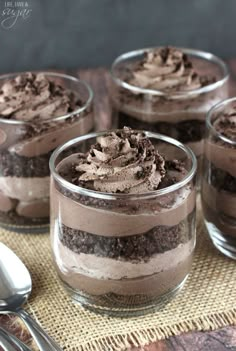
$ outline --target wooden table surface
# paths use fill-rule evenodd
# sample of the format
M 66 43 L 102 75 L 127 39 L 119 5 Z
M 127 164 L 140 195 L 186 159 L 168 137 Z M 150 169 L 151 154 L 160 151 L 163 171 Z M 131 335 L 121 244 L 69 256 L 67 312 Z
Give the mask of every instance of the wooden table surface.
M 153 343 L 144 347 L 132 348 L 126 351 L 230 351 L 236 351 L 236 326 L 229 326 L 224 328 L 213 331 L 205 332 L 193 332 L 182 334 L 178 336 L 174 336 L 164 340 Z M 111 125 L 110 112 L 110 105 L 108 95 L 108 89 L 109 75 L 107 70 L 103 68 L 98 68 L 79 71 L 67 71 L 67 73 L 81 78 L 85 80 L 90 84 L 94 91 L 95 95 L 94 99 L 95 103 L 94 107 L 94 111 L 96 118 L 97 128 L 101 130 L 109 129 Z M 31 337 L 30 335 L 21 322 L 12 317 L 0 315 L 0 326 L 3 326 L 12 332 L 24 341 L 31 345 Z M 230 84 L 230 96 L 236 96 L 236 85 L 233 78 L 236 78 L 236 60 L 230 60 L 229 63 L 231 69 L 232 77 Z

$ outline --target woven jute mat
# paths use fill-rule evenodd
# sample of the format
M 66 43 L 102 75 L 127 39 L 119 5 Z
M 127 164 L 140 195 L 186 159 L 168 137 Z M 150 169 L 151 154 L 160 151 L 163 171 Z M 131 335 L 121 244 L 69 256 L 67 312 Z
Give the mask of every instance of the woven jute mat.
M 98 315 L 83 309 L 78 305 L 72 303 L 58 281 L 52 262 L 49 235 L 18 234 L 6 231 L 0 231 L 0 240 L 11 248 L 24 262 L 32 274 L 33 284 L 33 293 L 26 307 L 48 332 L 52 336 L 63 346 L 64 350 L 83 351 L 125 350 L 132 345 L 136 346 L 144 345 L 169 336 L 195 330 L 209 330 L 236 323 L 236 268 L 235 261 L 228 259 L 216 251 L 207 236 L 200 213 L 198 213 L 197 238 L 197 245 L 191 273 L 183 290 L 168 304 L 161 311 L 142 317 L 126 319 L 111 318 Z

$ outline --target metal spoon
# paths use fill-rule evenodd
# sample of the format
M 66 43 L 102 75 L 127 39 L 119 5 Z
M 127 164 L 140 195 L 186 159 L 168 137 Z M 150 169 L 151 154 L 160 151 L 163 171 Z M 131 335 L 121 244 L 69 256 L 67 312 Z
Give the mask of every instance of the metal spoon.
M 5 334 L 0 332 L 0 346 L 4 349 L 2 350 L 9 351 L 16 351 L 16 349 L 13 345 L 9 339 Z
M 22 318 L 32 335 L 40 351 L 62 351 L 59 345 L 50 337 L 46 333 L 32 317 L 25 311 L 21 307 L 27 300 L 32 290 L 32 281 L 29 272 L 21 260 L 17 257 L 15 253 L 2 243 L 0 243 L 0 313 L 12 313 Z
M 11 349 L 15 351 L 16 349 L 20 351 L 32 351 L 31 349 L 15 336 L 4 329 L 0 327 L 0 344 L 4 349 L 5 350 L 10 351 Z M 14 349 L 13 347 L 14 345 Z

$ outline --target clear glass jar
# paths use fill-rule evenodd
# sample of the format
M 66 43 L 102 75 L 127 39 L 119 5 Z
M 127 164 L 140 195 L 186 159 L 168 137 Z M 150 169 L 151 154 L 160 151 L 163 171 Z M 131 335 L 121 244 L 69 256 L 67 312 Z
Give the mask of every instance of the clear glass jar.
M 214 244 L 221 252 L 230 257 L 236 259 L 236 139 L 228 136 L 216 129 L 216 124 L 223 115 L 228 121 L 233 111 L 235 112 L 235 123 L 231 130 L 232 134 L 236 135 L 236 98 L 232 98 L 224 101 L 218 104 L 211 109 L 208 114 L 206 123 L 207 131 L 204 154 L 202 184 L 201 191 L 202 205 L 205 222 L 209 234 Z
M 73 111 L 65 115 L 53 118 L 45 119 L 39 119 L 35 121 L 24 121 L 13 119 L 8 119 L 0 118 L 0 225 L 5 228 L 19 232 L 43 232 L 48 231 L 49 219 L 49 188 L 50 182 L 49 159 L 54 149 L 63 143 L 77 136 L 85 134 L 93 130 L 94 124 L 92 107 L 93 93 L 90 87 L 84 82 L 74 77 L 58 73 L 42 72 L 47 79 L 54 82 L 71 91 L 80 99 L 80 107 Z M 15 74 L 5 75 L 0 77 L 0 90 L 4 83 L 22 74 Z
M 164 156 L 166 161 L 176 159 L 181 160 L 187 172 L 182 180 L 165 188 L 147 193 L 133 195 L 125 194 L 104 193 L 86 189 L 72 184 L 68 179 L 68 167 L 78 152 L 87 152 L 91 145 L 95 144 L 98 137 L 107 133 L 101 132 L 80 137 L 70 141 L 57 149 L 53 154 L 50 160 L 51 180 L 51 243 L 56 268 L 60 279 L 71 296 L 83 306 L 96 312 L 117 316 L 140 315 L 157 309 L 172 297 L 183 285 L 190 271 L 195 242 L 195 185 L 196 159 L 191 150 L 172 138 L 149 132 L 145 132 L 159 152 Z
M 216 78 L 215 82 L 197 89 L 173 92 L 166 92 L 158 90 L 147 89 L 132 85 L 125 81 L 128 74 L 132 74 L 133 66 L 142 60 L 147 52 L 157 50 L 158 47 L 132 51 L 121 55 L 114 62 L 111 69 L 111 78 L 110 92 L 113 108 L 112 114 L 113 118 L 113 126 L 116 128 L 123 128 L 123 126 L 128 126 L 134 129 L 147 130 L 164 134 L 173 137 L 191 148 L 198 159 L 203 153 L 203 148 L 206 114 L 213 105 L 228 97 L 228 83 L 229 75 L 227 65 L 219 58 L 212 54 L 194 49 L 176 48 L 188 56 L 193 63 L 198 73 L 202 75 L 206 74 Z

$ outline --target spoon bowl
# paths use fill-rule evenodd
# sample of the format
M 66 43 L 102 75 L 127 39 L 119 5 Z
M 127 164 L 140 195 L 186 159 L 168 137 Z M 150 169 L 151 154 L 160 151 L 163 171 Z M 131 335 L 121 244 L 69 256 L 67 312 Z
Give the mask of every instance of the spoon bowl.
M 27 300 L 31 292 L 32 288 L 32 281 L 29 272 L 21 260 L 17 257 L 15 253 L 6 246 L 0 242 L 0 311 L 6 311 L 6 307 L 9 311 L 13 311 L 22 306 Z
M 32 290 L 32 282 L 29 271 L 20 259 L 15 253 L 2 243 L 0 243 L 0 313 L 6 314 L 7 313 L 12 313 L 22 318 L 32 335 L 40 351 L 62 351 L 59 345 L 50 337 L 46 333 L 39 325 L 26 311 L 22 309 L 22 305 L 26 302 Z

